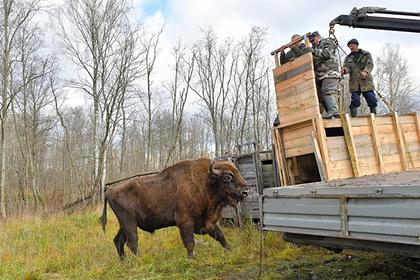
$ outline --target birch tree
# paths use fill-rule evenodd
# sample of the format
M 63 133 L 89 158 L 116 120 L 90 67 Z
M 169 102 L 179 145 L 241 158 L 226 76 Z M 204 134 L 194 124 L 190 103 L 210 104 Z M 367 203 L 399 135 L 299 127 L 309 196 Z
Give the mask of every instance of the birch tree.
M 10 106 L 15 96 L 19 89 L 13 88 L 11 84 L 11 78 L 10 76 L 14 61 L 12 56 L 19 31 L 25 23 L 32 20 L 35 13 L 39 11 L 40 5 L 40 1 L 35 0 L 31 1 L 7 0 L 3 0 L 0 4 L 1 13 L 0 15 L 2 24 L 0 28 L 1 58 L 2 63 L 1 70 L 1 108 L 0 119 L 1 123 L 0 128 L 0 217 L 6 218 L 6 194 L 5 190 L 6 184 L 6 152 L 7 154 L 6 144 L 8 140 L 8 121 Z
M 63 7 L 59 9 L 56 15 L 59 26 L 59 34 L 62 40 L 66 54 L 77 68 L 79 73 L 78 77 L 68 82 L 70 86 L 85 93 L 91 99 L 93 115 L 93 162 L 92 179 L 94 187 L 92 191 L 97 192 L 102 196 L 104 189 L 104 182 L 106 174 L 107 150 L 113 138 L 116 128 L 121 116 L 121 109 L 127 93 L 141 74 L 142 53 L 136 48 L 140 37 L 140 26 L 129 21 L 130 9 L 127 0 L 88 0 L 84 1 L 68 0 Z

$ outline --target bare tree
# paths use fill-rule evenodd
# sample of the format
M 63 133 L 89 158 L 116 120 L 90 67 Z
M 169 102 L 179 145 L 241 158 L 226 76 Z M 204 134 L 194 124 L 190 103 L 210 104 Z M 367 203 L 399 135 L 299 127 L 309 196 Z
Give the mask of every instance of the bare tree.
M 217 40 L 216 33 L 210 29 L 204 33 L 204 38 L 193 47 L 196 54 L 196 60 L 195 83 L 191 84 L 191 88 L 203 102 L 203 107 L 207 110 L 208 116 L 208 120 L 213 132 L 214 148 L 215 155 L 220 155 L 224 153 L 224 144 L 221 140 L 223 136 L 223 130 L 222 125 L 225 118 L 225 110 L 233 76 L 233 70 L 234 60 L 231 58 L 233 45 L 232 40 L 227 39 L 219 46 Z
M 177 45 L 173 50 L 173 54 L 175 61 L 173 68 L 173 79 L 169 84 L 165 86 L 171 97 L 172 105 L 171 112 L 170 140 L 167 155 L 165 162 L 165 166 L 168 164 L 177 146 L 178 140 L 179 142 L 184 116 L 185 106 L 189 92 L 194 66 L 195 55 L 193 51 L 191 58 L 187 58 L 185 52 L 187 51 L 182 46 L 180 40 Z M 182 149 L 182 143 L 178 148 Z
M 12 88 L 11 84 L 10 75 L 13 63 L 12 54 L 17 38 L 17 34 L 24 24 L 32 19 L 33 15 L 39 10 L 39 1 L 35 0 L 31 1 L 4 0 L 0 3 L 1 13 L 1 19 L 2 23 L 0 33 L 2 51 L 1 56 L 2 63 L 1 80 L 1 90 L 2 94 L 1 103 L 1 113 L 0 142 L 0 213 L 0 217 L 6 218 L 6 200 L 5 196 L 6 174 L 6 143 L 8 140 L 7 129 L 9 109 L 10 105 L 13 101 L 15 94 L 20 90 Z
M 127 93 L 136 79 L 141 75 L 141 59 L 142 53 L 136 49 L 140 34 L 140 29 L 137 24 L 133 26 L 129 19 L 129 6 L 127 0 L 96 0 L 84 1 L 68 0 L 63 8 L 57 12 L 57 21 L 60 27 L 60 35 L 67 55 L 78 68 L 81 73 L 78 78 L 71 81 L 71 86 L 87 94 L 92 99 L 93 115 L 93 178 L 94 192 L 98 191 L 102 198 L 106 173 L 107 152 L 122 113 L 121 109 Z
M 153 86 L 153 79 L 152 75 L 154 74 L 156 60 L 158 56 L 159 52 L 159 43 L 160 37 L 163 31 L 164 25 L 161 25 L 160 29 L 147 35 L 142 37 L 140 41 L 142 49 L 144 50 L 145 56 L 144 58 L 146 75 L 146 87 L 145 92 L 139 90 L 139 97 L 146 111 L 147 117 L 147 130 L 146 143 L 147 149 L 146 153 L 145 170 L 148 171 L 150 167 L 151 158 L 152 152 L 152 144 L 153 140 L 152 127 L 153 127 L 152 122 L 156 109 L 153 105 L 153 100 L 155 96 L 155 89 L 151 86 Z
M 417 89 L 417 85 L 412 81 L 414 80 L 410 74 L 410 71 L 407 60 L 401 52 L 398 44 L 387 43 L 382 50 L 382 54 L 377 57 L 376 64 L 375 80 L 377 91 L 383 95 L 390 104 L 392 108 L 401 114 L 411 112 L 416 110 L 417 103 L 416 99 Z M 382 112 L 386 110 L 384 105 L 382 104 L 381 108 Z

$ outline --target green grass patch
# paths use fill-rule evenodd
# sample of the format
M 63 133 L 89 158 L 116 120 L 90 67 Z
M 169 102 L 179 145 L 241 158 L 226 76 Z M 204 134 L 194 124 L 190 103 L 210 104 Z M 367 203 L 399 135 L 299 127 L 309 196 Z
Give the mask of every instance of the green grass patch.
M 118 224 L 113 214 L 109 214 L 107 230 L 104 235 L 98 222 L 100 211 L 95 211 L 65 216 L 55 216 L 47 218 L 16 218 L 0 224 L 0 279 L 186 279 L 258 279 L 342 279 L 420 279 L 420 265 L 410 260 L 381 255 L 346 251 L 340 254 L 335 254 L 327 250 L 308 246 L 297 246 L 283 241 L 279 233 L 270 232 L 263 235 L 264 247 L 262 251 L 260 246 L 261 234 L 254 225 L 248 224 L 242 229 L 228 227 L 224 229 L 226 238 L 232 249 L 226 253 L 219 244 L 208 236 L 196 236 L 195 259 L 189 259 L 179 237 L 178 229 L 174 227 L 160 230 L 151 235 L 139 230 L 139 245 L 140 253 L 138 257 L 130 255 L 126 247 L 128 257 L 125 262 L 120 262 L 113 243 L 113 238 L 117 231 Z

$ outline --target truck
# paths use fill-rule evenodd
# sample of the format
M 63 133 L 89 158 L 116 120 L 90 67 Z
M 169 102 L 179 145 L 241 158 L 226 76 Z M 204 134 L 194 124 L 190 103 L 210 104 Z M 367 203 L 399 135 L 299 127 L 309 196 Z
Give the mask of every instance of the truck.
M 316 90 L 312 54 L 308 53 L 280 66 L 278 56 L 285 46 L 273 51 L 276 66 L 273 70 L 279 119 L 279 124 L 272 128 L 273 158 L 278 186 L 260 189 L 259 204 L 261 226 L 263 230 L 282 232 L 284 240 L 301 244 L 309 244 L 339 250 L 346 248 L 390 252 L 420 258 L 420 117 L 417 112 L 400 116 L 397 112 L 377 116 L 373 114 L 351 118 L 345 112 L 335 119 L 322 119 Z M 391 11 L 384 8 L 365 7 L 360 9 L 354 8 L 349 15 L 341 15 L 330 22 L 330 30 L 332 34 L 336 24 L 358 28 L 365 28 L 420 33 L 420 19 L 411 17 L 419 17 L 420 13 Z

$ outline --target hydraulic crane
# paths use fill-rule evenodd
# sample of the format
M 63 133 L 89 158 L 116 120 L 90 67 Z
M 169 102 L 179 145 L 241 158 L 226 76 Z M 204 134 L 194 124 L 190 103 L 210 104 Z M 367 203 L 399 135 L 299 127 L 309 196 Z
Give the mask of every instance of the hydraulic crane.
M 392 11 L 385 8 L 375 7 L 363 7 L 362 9 L 354 8 L 349 15 L 341 15 L 334 19 L 330 23 L 330 29 L 333 29 L 334 25 L 337 24 L 356 28 L 360 28 L 384 30 L 410 32 L 420 33 L 420 13 L 416 12 Z M 376 14 L 387 15 L 385 16 L 373 16 L 370 14 Z M 418 19 L 412 17 L 419 17 Z

